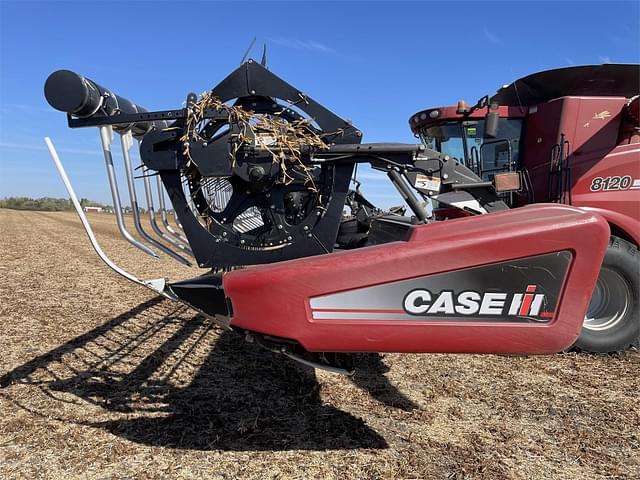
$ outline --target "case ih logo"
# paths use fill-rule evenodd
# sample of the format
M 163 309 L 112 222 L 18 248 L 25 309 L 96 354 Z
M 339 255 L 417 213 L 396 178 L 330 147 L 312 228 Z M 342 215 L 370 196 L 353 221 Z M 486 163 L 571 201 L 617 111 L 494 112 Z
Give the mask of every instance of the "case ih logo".
M 562 286 L 572 258 L 571 251 L 562 251 L 453 271 L 427 275 L 309 298 L 311 321 L 317 321 L 412 322 L 437 323 L 441 322 L 520 323 L 544 323 L 551 322 L 558 304 Z M 489 290 L 487 279 L 491 279 Z
M 536 293 L 537 285 L 527 285 L 526 292 L 511 294 L 500 292 L 487 292 L 482 294 L 471 290 L 462 292 L 456 295 L 452 290 L 444 290 L 436 295 L 426 289 L 416 289 L 409 292 L 403 300 L 403 309 L 411 315 L 426 316 L 458 315 L 467 316 L 500 316 L 541 317 L 548 318 L 552 316 L 552 312 L 541 312 L 545 297 L 543 293 Z

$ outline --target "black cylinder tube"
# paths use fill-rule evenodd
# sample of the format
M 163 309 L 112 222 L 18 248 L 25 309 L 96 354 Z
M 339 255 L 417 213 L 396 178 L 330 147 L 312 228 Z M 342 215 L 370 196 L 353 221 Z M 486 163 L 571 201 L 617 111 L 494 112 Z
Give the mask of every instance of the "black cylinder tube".
M 68 70 L 58 70 L 50 75 L 45 82 L 44 93 L 49 104 L 54 108 L 69 114 L 75 117 L 84 118 L 96 116 L 112 116 L 120 114 L 126 114 L 145 113 L 147 110 L 134 104 L 129 100 L 114 93 L 108 89 L 87 78 Z M 153 122 L 140 122 L 135 124 L 117 124 L 113 127 L 118 130 L 132 129 L 135 135 L 144 135 L 152 126 Z

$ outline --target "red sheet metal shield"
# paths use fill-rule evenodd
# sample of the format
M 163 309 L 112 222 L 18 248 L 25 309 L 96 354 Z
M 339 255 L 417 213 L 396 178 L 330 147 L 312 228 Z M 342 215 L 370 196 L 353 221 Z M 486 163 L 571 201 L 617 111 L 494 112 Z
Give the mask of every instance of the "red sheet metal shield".
M 233 305 L 232 326 L 299 341 L 308 351 L 482 352 L 509 353 L 547 353 L 559 351 L 569 346 L 579 333 L 609 237 L 608 225 L 601 217 L 575 208 L 557 205 L 534 205 L 511 211 L 414 227 L 409 240 L 231 272 L 224 277 L 223 286 Z

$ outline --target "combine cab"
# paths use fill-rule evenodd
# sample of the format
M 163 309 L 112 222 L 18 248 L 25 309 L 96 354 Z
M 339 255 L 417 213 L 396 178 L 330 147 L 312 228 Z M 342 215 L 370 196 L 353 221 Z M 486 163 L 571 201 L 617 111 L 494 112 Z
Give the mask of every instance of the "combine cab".
M 569 205 L 600 214 L 608 221 L 612 235 L 584 322 L 583 330 L 575 345 L 582 350 L 598 352 L 619 351 L 636 342 L 640 333 L 640 258 L 638 251 L 640 238 L 640 65 L 607 65 L 572 67 L 541 72 L 520 79 L 502 88 L 492 98 L 486 97 L 470 108 L 462 101 L 456 106 L 438 107 L 421 111 L 409 118 L 410 127 L 426 146 L 449 156 L 468 168 L 484 181 L 493 184 L 508 207 L 518 207 L 541 202 Z M 488 213 L 466 192 L 434 192 L 431 197 L 436 205 L 435 214 L 439 219 Z
M 608 223 L 598 213 L 555 202 L 510 209 L 513 198 L 505 198 L 489 177 L 469 163 L 457 160 L 439 144 L 361 143 L 363 132 L 250 59 L 203 96 L 186 95 L 186 107 L 151 113 L 88 78 L 64 70 L 53 73 L 45 83 L 45 96 L 53 107 L 66 113 L 70 128 L 97 127 L 120 231 L 133 246 L 150 255 L 166 254 L 180 262 L 204 269 L 192 279 L 170 282 L 164 279 L 142 280 L 114 264 L 100 248 L 50 138 L 46 143 L 96 251 L 115 272 L 176 302 L 187 304 L 216 322 L 272 350 L 309 365 L 341 372 L 349 370 L 349 352 L 453 352 L 552 353 L 568 348 L 578 336 L 610 234 Z M 385 173 L 411 211 L 381 211 L 351 187 L 354 166 L 364 162 Z M 124 221 L 112 149 L 114 133 L 120 140 L 134 231 Z M 425 208 L 428 197 L 439 198 L 466 195 L 466 205 L 453 203 L 460 217 L 446 222 L 433 220 Z M 133 168 L 141 169 L 152 231 L 145 231 L 139 217 Z M 168 221 L 164 199 L 166 191 L 177 217 L 177 227 Z M 130 154 L 135 141 L 139 144 L 140 167 Z M 158 196 L 157 212 L 152 198 Z

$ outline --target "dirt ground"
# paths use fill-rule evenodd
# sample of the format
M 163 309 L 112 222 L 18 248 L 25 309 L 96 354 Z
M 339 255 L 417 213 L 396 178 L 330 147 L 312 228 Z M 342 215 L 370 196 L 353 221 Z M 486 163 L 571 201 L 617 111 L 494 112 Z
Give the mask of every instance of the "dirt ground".
M 0 211 L 0 478 L 225 478 L 438 478 L 527 479 L 550 478 L 640 478 L 640 404 L 638 400 L 640 353 L 634 351 L 618 356 L 564 354 L 542 357 L 451 355 L 359 355 L 354 378 L 304 370 L 285 358 L 277 357 L 217 328 L 191 310 L 163 300 L 113 274 L 95 255 L 74 213 Z M 111 214 L 90 215 L 105 251 L 119 263 L 144 278 L 185 278 L 198 273 L 166 259 L 155 260 L 129 247 L 118 234 Z

